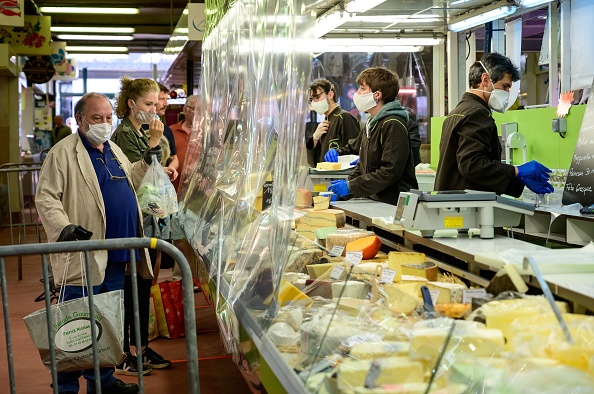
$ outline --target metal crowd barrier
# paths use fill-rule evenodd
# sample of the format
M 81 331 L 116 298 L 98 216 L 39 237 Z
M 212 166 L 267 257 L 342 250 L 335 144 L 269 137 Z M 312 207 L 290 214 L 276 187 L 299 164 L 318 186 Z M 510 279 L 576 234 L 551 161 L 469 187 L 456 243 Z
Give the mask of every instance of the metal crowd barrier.
M 11 245 L 16 245 L 41 242 L 40 222 L 35 205 L 34 200 L 36 188 L 39 180 L 39 174 L 42 163 L 36 162 L 27 164 L 9 163 L 0 165 L 0 220 L 1 228 L 9 227 Z M 18 279 L 22 280 L 22 259 L 19 255 L 18 260 Z M 28 237 L 27 230 L 28 227 L 34 227 L 35 231 L 35 238 Z M 17 220 L 13 217 L 14 211 L 19 214 Z M 9 220 L 3 221 L 3 215 L 7 215 Z M 18 196 L 13 196 L 15 191 L 18 192 Z M 18 209 L 13 211 L 13 207 Z
M 130 267 L 132 277 L 135 278 L 137 273 L 135 249 L 151 248 L 166 252 L 178 263 L 182 273 L 182 288 L 184 300 L 184 318 L 186 330 L 186 342 L 188 377 L 188 393 L 195 394 L 200 394 L 196 328 L 192 274 L 189 264 L 184 255 L 172 245 L 164 241 L 153 238 L 124 238 L 120 239 L 63 242 L 28 245 L 22 245 L 0 246 L 0 280 L 6 340 L 6 345 L 11 394 L 16 394 L 10 321 L 6 280 L 5 257 L 28 255 L 41 255 L 44 282 L 46 311 L 48 332 L 48 339 L 51 338 L 53 324 L 50 309 L 51 305 L 49 281 L 47 280 L 49 273 L 47 254 L 78 252 L 85 252 L 85 272 L 91 272 L 89 251 L 104 250 L 130 249 L 131 262 Z M 91 323 L 91 331 L 93 343 L 93 354 L 96 385 L 95 389 L 97 393 L 101 394 L 97 340 L 96 325 Z M 138 286 L 136 281 L 132 279 L 135 332 L 136 343 L 141 344 L 139 326 Z M 51 365 L 52 385 L 54 394 L 58 393 L 55 351 L 55 343 L 49 339 L 49 345 L 51 357 Z M 95 321 L 91 274 L 86 276 L 89 290 L 89 304 L 90 320 Z M 138 382 L 140 393 L 144 393 L 144 381 L 142 373 L 138 373 Z M 137 348 L 138 366 L 142 365 L 142 356 L 140 347 Z

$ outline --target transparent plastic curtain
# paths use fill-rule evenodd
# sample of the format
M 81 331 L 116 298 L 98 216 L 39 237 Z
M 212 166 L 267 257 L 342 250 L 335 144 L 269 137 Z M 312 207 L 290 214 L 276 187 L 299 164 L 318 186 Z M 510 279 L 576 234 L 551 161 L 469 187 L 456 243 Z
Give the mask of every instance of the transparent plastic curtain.
M 304 1 L 245 1 L 237 1 L 203 43 L 201 87 L 201 111 L 204 119 L 194 125 L 186 165 L 195 168 L 183 183 L 185 188 L 180 207 L 183 231 L 192 246 L 207 263 L 210 277 L 219 280 L 224 272 L 231 271 L 227 301 L 231 306 L 239 299 L 251 308 L 262 310 L 275 309 L 274 294 L 280 281 L 289 241 L 299 166 L 304 149 L 305 116 L 308 109 L 307 95 L 311 69 L 311 56 L 306 45 L 298 45 L 299 41 L 311 37 L 314 18 L 306 13 Z M 260 213 L 255 207 L 259 192 L 268 178 L 272 178 L 273 188 L 270 208 Z

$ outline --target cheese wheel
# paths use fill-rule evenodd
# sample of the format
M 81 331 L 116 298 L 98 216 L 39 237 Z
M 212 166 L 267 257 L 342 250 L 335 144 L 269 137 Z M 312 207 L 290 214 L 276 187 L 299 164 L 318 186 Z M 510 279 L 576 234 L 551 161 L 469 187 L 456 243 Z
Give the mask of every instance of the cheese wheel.
M 377 255 L 380 250 L 382 244 L 380 238 L 374 235 L 374 236 L 367 237 L 356 240 L 350 242 L 346 245 L 345 252 L 363 252 L 363 259 L 372 259 Z

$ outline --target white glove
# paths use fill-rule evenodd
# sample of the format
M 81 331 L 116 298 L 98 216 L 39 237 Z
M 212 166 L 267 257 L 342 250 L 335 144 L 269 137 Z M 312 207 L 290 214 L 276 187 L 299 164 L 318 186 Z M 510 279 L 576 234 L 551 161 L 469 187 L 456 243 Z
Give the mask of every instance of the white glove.
M 318 126 L 315 132 L 314 133 L 313 138 L 316 140 L 321 140 L 319 139 L 323 136 L 322 135 L 327 133 L 329 125 L 329 123 L 327 120 L 323 120 Z

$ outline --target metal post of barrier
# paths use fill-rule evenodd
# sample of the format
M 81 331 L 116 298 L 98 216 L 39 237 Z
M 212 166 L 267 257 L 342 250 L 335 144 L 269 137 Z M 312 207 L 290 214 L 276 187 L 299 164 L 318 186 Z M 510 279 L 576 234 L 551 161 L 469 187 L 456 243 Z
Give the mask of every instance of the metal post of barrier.
M 97 332 L 94 302 L 93 298 L 94 296 L 92 277 L 92 273 L 90 263 L 90 254 L 88 250 L 85 253 L 85 269 L 86 275 L 89 306 L 89 316 L 91 323 L 91 334 L 92 338 L 97 338 Z M 92 343 L 94 367 L 95 387 L 96 393 L 101 393 L 100 369 L 99 364 L 99 359 L 97 341 L 93 339 Z M 84 298 L 84 287 L 82 295 Z
M 8 303 L 6 282 L 6 278 L 5 263 L 4 259 L 0 254 L 0 284 L 2 296 L 3 304 L 3 312 L 5 329 L 6 341 L 6 347 L 7 357 L 9 372 L 9 379 L 11 386 L 11 394 L 16 394 L 16 389 L 13 383 L 15 378 L 14 375 L 14 362 L 13 357 L 11 333 L 10 322 L 10 317 Z
M 133 311 L 134 327 L 140 327 L 140 316 L 138 298 L 138 288 L 135 250 L 130 249 L 130 260 L 131 280 L 133 299 Z M 136 352 L 138 371 L 138 383 L 140 392 L 144 392 L 144 383 L 143 362 L 140 330 L 135 329 L 134 336 L 135 334 Z
M 10 334 L 10 326 L 4 264 L 4 257 L 12 256 L 41 255 L 58 253 L 87 252 L 99 250 L 134 249 L 142 249 L 149 248 L 158 249 L 167 253 L 178 263 L 182 273 L 182 288 L 184 299 L 184 319 L 186 327 L 186 344 L 188 375 L 188 394 L 200 394 L 199 374 L 193 284 L 191 270 L 188 262 L 182 253 L 172 245 L 164 241 L 151 238 L 127 238 L 119 239 L 63 242 L 23 245 L 0 246 L 0 279 L 2 286 L 2 292 L 5 322 L 11 393 L 16 394 L 12 355 L 12 346 Z M 55 359 L 52 363 L 52 378 L 54 389 L 58 386 L 55 371 Z M 135 293 L 136 315 L 138 306 L 137 287 Z M 46 308 L 49 292 L 50 288 L 46 287 Z M 93 336 L 92 340 L 95 346 L 97 338 Z M 43 273 L 47 274 L 47 266 Z M 139 373 L 139 381 L 142 379 Z M 134 268 L 135 269 L 135 264 L 131 264 Z
M 43 276 L 44 280 L 43 282 L 44 286 L 45 298 L 45 306 L 47 311 L 51 310 L 51 299 L 50 294 L 49 281 L 44 279 L 49 278 L 49 266 L 46 255 L 42 255 Z M 52 385 L 54 394 L 58 394 L 57 375 L 57 367 L 55 353 L 55 345 L 54 341 L 49 341 L 48 346 L 49 346 L 51 367 L 52 379 L 53 385 Z M 47 333 L 49 339 L 52 333 L 53 319 L 51 313 L 46 313 L 47 325 Z M 58 302 L 60 301 L 58 298 Z

